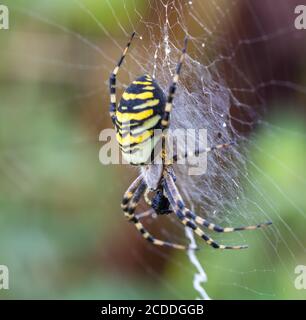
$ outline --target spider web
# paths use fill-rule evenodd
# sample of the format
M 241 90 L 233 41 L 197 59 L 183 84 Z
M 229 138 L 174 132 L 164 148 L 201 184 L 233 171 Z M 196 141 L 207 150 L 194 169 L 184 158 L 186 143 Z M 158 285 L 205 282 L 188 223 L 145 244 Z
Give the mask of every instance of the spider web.
M 82 152 L 85 145 L 95 141 L 97 131 L 110 126 L 108 118 L 108 76 L 115 65 L 132 31 L 136 29 L 136 38 L 119 73 L 117 97 L 140 74 L 151 73 L 166 92 L 171 81 L 185 34 L 189 37 L 188 55 L 183 67 L 175 99 L 171 123 L 172 128 L 206 128 L 208 132 L 208 145 L 214 145 L 234 140 L 238 143 L 231 148 L 208 155 L 208 170 L 203 176 L 189 176 L 183 166 L 176 167 L 177 183 L 186 202 L 200 215 L 223 225 L 248 225 L 273 220 L 273 226 L 264 230 L 212 236 L 221 243 L 236 244 L 250 244 L 249 252 L 217 252 L 207 247 L 188 230 L 184 231 L 175 216 L 145 219 L 146 225 L 164 239 L 181 243 L 196 242 L 202 249 L 196 252 L 183 253 L 164 251 L 146 244 L 141 247 L 137 244 L 143 239 L 132 240 L 127 248 L 129 255 L 124 257 L 144 275 L 146 282 L 157 282 L 163 290 L 161 297 L 189 298 L 231 298 L 234 290 L 237 298 L 270 298 L 289 297 L 284 293 L 287 287 L 293 287 L 295 265 L 305 264 L 305 237 L 301 228 L 306 219 L 305 204 L 296 195 L 306 187 L 305 171 L 300 163 L 292 166 L 281 146 L 305 159 L 305 131 L 288 118 L 278 120 L 270 115 L 281 113 L 289 105 L 293 114 L 299 112 L 299 105 L 293 105 L 299 98 L 301 106 L 305 100 L 306 85 L 290 79 L 291 66 L 282 66 L 282 72 L 279 76 L 274 68 L 276 55 L 280 60 L 290 54 L 283 44 L 295 34 L 293 13 L 294 4 L 288 5 L 288 1 L 279 1 L 278 8 L 273 7 L 272 1 L 208 1 L 159 1 L 155 0 L 141 1 L 99 1 L 110 18 L 106 21 L 95 12 L 96 4 L 92 1 L 71 0 L 66 3 L 67 11 L 72 10 L 87 23 L 83 26 L 77 21 L 72 28 L 64 14 L 58 14 L 59 3 L 48 5 L 43 1 L 30 8 L 16 2 L 12 9 L 16 16 L 27 17 L 32 24 L 34 37 L 38 25 L 52 31 L 55 38 L 73 41 L 72 59 L 68 60 L 63 52 L 51 46 L 45 50 L 14 51 L 14 55 L 28 62 L 45 66 L 45 74 L 29 76 L 57 83 L 62 76 L 77 89 L 63 99 L 55 100 L 58 105 L 73 103 L 83 106 L 81 110 L 91 120 L 88 124 L 96 129 L 91 138 L 84 136 L 65 142 L 66 147 L 73 147 Z M 124 225 L 125 221 L 119 213 L 120 195 L 138 173 L 131 167 L 116 167 L 108 170 L 119 171 L 123 178 L 117 177 L 113 188 L 118 196 L 110 214 L 115 216 L 112 223 Z M 275 11 L 285 14 L 284 23 L 272 22 L 269 29 L 265 19 L 276 16 Z M 267 163 L 273 163 L 282 170 L 292 190 L 286 189 L 286 184 Z M 253 28 L 249 33 L 244 28 L 245 14 Z M 100 247 L 105 257 L 110 260 L 109 248 Z M 298 292 L 291 288 L 291 298 L 299 297 Z M 288 280 L 285 285 L 279 281 L 280 274 Z M 92 37 L 91 28 L 100 30 L 96 36 Z M 305 39 L 305 34 L 299 34 L 296 43 Z M 123 280 L 126 271 L 118 268 Z M 259 254 L 258 258 L 252 254 L 252 247 Z M 281 111 L 274 104 L 283 103 Z M 289 141 L 296 141 L 293 147 L 288 146 Z M 116 24 L 116 29 L 110 24 L 109 19 Z M 274 43 L 279 43 L 277 55 Z M 264 16 L 260 7 L 267 10 Z M 41 42 L 41 33 L 36 41 Z M 281 210 L 291 213 L 286 216 Z M 152 258 L 158 261 L 152 264 Z

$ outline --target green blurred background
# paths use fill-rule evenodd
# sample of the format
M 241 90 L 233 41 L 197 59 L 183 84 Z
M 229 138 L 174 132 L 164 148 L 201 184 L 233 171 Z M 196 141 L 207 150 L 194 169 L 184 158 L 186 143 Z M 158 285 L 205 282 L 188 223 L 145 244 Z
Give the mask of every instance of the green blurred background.
M 98 160 L 99 147 L 98 136 L 100 129 L 111 126 L 108 116 L 107 78 L 120 51 L 109 38 L 113 37 L 122 47 L 127 38 L 123 30 L 131 31 L 131 20 L 136 26 L 140 16 L 153 17 L 161 8 L 153 1 L 92 0 L 74 1 L 29 1 L 1 1 L 10 8 L 10 31 L 0 30 L 0 262 L 10 269 L 10 290 L 0 290 L 0 298 L 38 298 L 107 299 L 168 298 L 177 299 L 198 297 L 192 284 L 195 269 L 183 253 L 151 248 L 124 219 L 120 209 L 121 196 L 137 173 L 134 169 L 118 166 L 102 166 Z M 208 283 L 204 285 L 211 298 L 223 299 L 306 299 L 306 290 L 297 290 L 294 286 L 294 267 L 299 264 L 306 265 L 306 235 L 305 230 L 306 204 L 305 89 L 284 91 L 273 87 L 274 96 L 267 98 L 265 121 L 269 125 L 258 128 L 248 156 L 250 160 L 250 176 L 260 188 L 260 193 L 250 190 L 248 195 L 250 210 L 256 210 L 256 202 L 270 215 L 275 225 L 272 234 L 267 238 L 263 232 L 246 234 L 250 249 L 244 252 L 216 252 L 207 247 L 197 253 L 208 275 Z M 303 48 L 291 46 L 292 52 L 283 56 L 279 64 L 287 64 L 289 72 L 281 74 L 273 64 L 266 66 L 271 72 L 270 79 L 282 77 L 303 87 L 306 77 L 305 60 L 296 58 L 295 51 L 304 52 L 305 35 L 300 33 L 296 40 Z M 244 6 L 241 0 L 229 14 L 232 21 L 240 21 Z M 255 16 L 265 24 L 264 3 L 261 10 L 254 8 Z M 284 16 L 274 13 L 286 22 L 286 12 L 291 9 L 283 5 Z M 264 52 L 272 61 L 277 51 Z M 218 17 L 218 10 L 210 8 L 209 15 Z M 101 32 L 101 25 L 110 33 L 110 37 Z M 196 27 L 191 24 L 188 32 L 197 32 Z M 84 9 L 94 13 L 96 20 Z M 270 33 L 268 26 L 264 33 Z M 247 32 L 244 37 L 252 37 Z

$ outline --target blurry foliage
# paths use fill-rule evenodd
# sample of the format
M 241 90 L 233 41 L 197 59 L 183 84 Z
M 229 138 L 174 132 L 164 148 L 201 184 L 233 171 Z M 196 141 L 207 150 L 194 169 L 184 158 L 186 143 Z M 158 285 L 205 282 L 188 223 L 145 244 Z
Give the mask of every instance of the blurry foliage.
M 112 30 L 112 34 L 122 34 L 122 29 L 127 30 L 125 29 L 131 28 L 131 21 L 135 21 L 138 15 L 134 8 L 137 7 L 137 12 L 143 15 L 147 7 L 146 1 L 140 0 L 127 1 L 123 2 L 122 0 L 102 0 L 98 1 L 94 0 L 55 0 L 51 1 L 47 0 L 30 0 L 26 1 L 22 0 L 16 0 L 12 1 L 4 0 L 2 3 L 14 8 L 24 10 L 43 19 L 47 19 L 52 17 L 52 21 L 66 26 L 70 26 L 74 31 L 78 31 L 84 34 L 89 33 L 91 35 L 96 34 L 101 36 L 101 29 L 96 21 L 103 21 L 103 27 L 106 30 Z M 18 25 L 26 22 L 23 15 L 17 19 L 11 19 L 12 21 L 17 22 Z M 11 12 L 15 15 L 17 12 Z
M 1 126 L 0 143 L 1 152 L 0 165 L 2 178 L 0 182 L 1 229 L 0 234 L 0 261 L 6 261 L 13 276 L 12 288 L 20 286 L 21 291 L 15 290 L 8 292 L 18 296 L 25 294 L 23 290 L 33 289 L 36 293 L 44 283 L 38 276 L 42 277 L 46 281 L 61 286 L 56 280 L 57 276 L 64 276 L 56 272 L 63 268 L 63 260 L 75 259 L 81 253 L 86 254 L 106 229 L 105 216 L 106 214 L 108 223 L 112 223 L 112 216 L 107 212 L 113 212 L 111 202 L 105 199 L 112 199 L 116 194 L 116 188 L 111 186 L 104 187 L 114 174 L 112 169 L 99 166 L 97 145 L 93 143 L 84 129 L 61 104 L 57 105 L 47 102 L 54 100 L 51 93 L 42 95 L 43 89 L 36 90 L 28 86 L 19 87 L 15 86 L 14 89 L 22 99 L 16 98 L 16 105 L 12 101 L 1 106 L 0 128 Z M 14 97 L 14 93 L 7 89 L 0 92 L 4 102 L 7 97 Z M 33 284 L 37 282 L 38 288 Z

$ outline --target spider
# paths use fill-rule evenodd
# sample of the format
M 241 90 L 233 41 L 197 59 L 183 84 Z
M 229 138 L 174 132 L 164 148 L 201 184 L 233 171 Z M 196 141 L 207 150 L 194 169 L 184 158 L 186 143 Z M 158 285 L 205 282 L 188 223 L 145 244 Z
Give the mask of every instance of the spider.
M 118 107 L 116 100 L 116 77 L 135 35 L 135 31 L 126 46 L 118 63 L 111 74 L 109 81 L 110 95 L 110 106 L 109 113 L 116 130 L 116 136 L 123 156 L 131 165 L 141 166 L 141 173 L 131 185 L 125 193 L 121 204 L 124 214 L 128 221 L 133 223 L 144 239 L 158 246 L 164 246 L 182 250 L 191 248 L 187 246 L 157 239 L 145 228 L 140 218 L 154 212 L 158 214 L 169 214 L 174 212 L 181 223 L 190 228 L 210 246 L 217 249 L 243 249 L 249 247 L 245 245 L 234 245 L 234 246 L 219 244 L 204 232 L 199 226 L 202 226 L 212 231 L 224 233 L 245 230 L 252 230 L 272 224 L 268 222 L 250 226 L 236 227 L 222 227 L 199 216 L 187 208 L 175 184 L 175 175 L 171 164 L 178 160 L 178 156 L 172 157 L 172 162 L 166 161 L 165 139 L 169 125 L 170 115 L 173 105 L 173 101 L 182 65 L 185 58 L 188 39 L 186 38 L 167 97 L 158 84 L 150 75 L 144 75 L 138 78 L 127 88 L 123 94 Z M 159 154 L 162 160 L 160 164 L 146 163 L 158 146 L 154 139 L 154 129 L 161 129 L 162 133 L 159 140 L 163 142 Z M 135 215 L 135 209 L 143 196 L 146 201 L 152 208 L 141 214 Z M 227 143 L 196 151 L 196 153 L 203 152 L 208 152 L 230 146 L 233 143 Z M 148 192 L 155 192 L 151 201 L 148 197 Z M 181 157 L 188 157 L 187 153 Z

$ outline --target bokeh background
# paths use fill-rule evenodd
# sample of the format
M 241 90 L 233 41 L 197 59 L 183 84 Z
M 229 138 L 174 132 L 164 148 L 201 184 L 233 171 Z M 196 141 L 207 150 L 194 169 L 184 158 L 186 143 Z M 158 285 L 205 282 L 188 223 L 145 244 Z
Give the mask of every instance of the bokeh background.
M 137 26 L 140 19 L 157 21 L 155 16 L 163 17 L 165 8 L 160 1 L 125 0 L 66 0 L 62 1 L 12 0 L 0 2 L 10 8 L 10 30 L 0 31 L 0 263 L 8 266 L 10 271 L 10 290 L 0 290 L 0 298 L 138 299 L 147 298 L 193 299 L 198 296 L 192 283 L 195 270 L 184 253 L 163 249 L 157 249 L 144 242 L 132 226 L 125 221 L 120 208 L 122 194 L 137 174 L 135 169 L 124 166 L 101 166 L 98 157 L 100 145 L 98 138 L 101 129 L 109 127 L 107 79 L 133 25 Z M 306 237 L 305 228 L 306 206 L 306 143 L 305 113 L 306 91 L 306 30 L 294 30 L 294 8 L 299 2 L 292 0 L 269 1 L 239 1 L 213 1 L 213 6 L 206 1 L 208 11 L 201 22 L 215 26 L 217 35 L 228 33 L 223 39 L 223 47 L 246 38 L 254 41 L 242 46 L 231 63 L 248 73 L 264 100 L 260 105 L 254 96 L 237 92 L 240 101 L 260 108 L 262 120 L 267 126 L 252 128 L 256 133 L 247 157 L 260 169 L 250 173 L 260 187 L 260 193 L 248 193 L 250 205 L 258 203 L 267 211 L 274 209 L 275 237 L 267 246 L 266 238 L 248 233 L 247 240 L 251 248 L 246 252 L 216 252 L 207 247 L 199 251 L 198 256 L 208 275 L 208 283 L 203 286 L 213 299 L 306 299 L 306 291 L 294 288 L 294 267 L 299 264 L 306 265 Z M 151 229 L 162 237 L 162 230 L 171 229 L 171 222 L 162 217 L 161 223 L 151 222 Z M 169 5 L 188 12 L 188 5 L 198 6 L 198 1 L 169 1 Z M 223 73 L 226 81 L 239 87 L 241 79 L 225 69 Z M 189 34 L 200 34 L 199 24 L 191 20 L 186 22 Z M 151 32 L 158 38 L 162 27 L 152 25 Z M 181 38 L 174 27 L 172 37 Z M 269 203 L 263 202 L 260 194 L 269 199 Z M 148 37 L 143 38 L 143 45 L 150 41 Z M 129 79 L 123 70 L 122 79 Z M 226 13 L 222 19 L 220 11 Z

